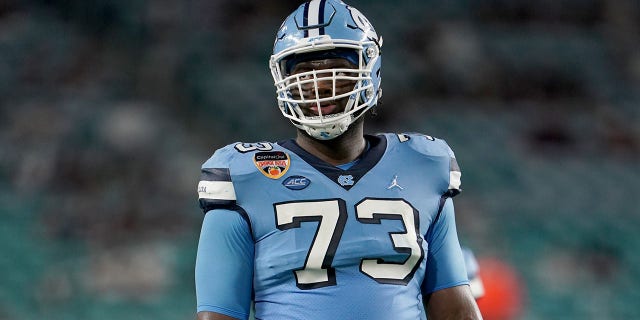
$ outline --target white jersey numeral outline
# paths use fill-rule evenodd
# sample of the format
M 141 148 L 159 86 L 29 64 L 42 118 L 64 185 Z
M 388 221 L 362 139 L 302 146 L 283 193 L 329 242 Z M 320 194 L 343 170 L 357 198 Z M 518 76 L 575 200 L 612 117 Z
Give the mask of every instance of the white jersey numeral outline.
M 294 270 L 297 286 L 301 289 L 312 289 L 329 286 L 336 285 L 335 270 L 331 265 L 347 219 L 345 200 L 337 199 L 330 200 L 295 202 L 274 204 L 276 215 L 276 224 L 279 230 L 286 230 L 300 227 L 301 222 L 318 222 L 318 227 L 310 247 L 303 268 Z
M 395 262 L 386 262 L 382 259 L 373 257 L 361 260 L 360 269 L 363 273 L 380 283 L 395 284 L 405 285 L 410 281 L 421 262 L 424 256 L 424 252 L 422 248 L 422 239 L 419 235 L 419 220 L 418 211 L 406 201 L 402 199 L 365 199 L 356 205 L 356 212 L 357 220 L 362 223 L 371 224 L 380 224 L 382 220 L 400 220 L 404 224 L 405 232 L 388 232 L 394 249 L 398 252 L 408 254 L 407 259 L 401 263 Z
M 299 289 L 312 289 L 335 285 L 337 284 L 335 270 L 331 265 L 347 220 L 347 214 L 345 201 L 341 199 L 287 202 L 274 204 L 277 228 L 281 230 L 299 228 L 302 222 L 317 222 L 318 226 L 310 247 L 303 267 L 293 271 Z M 385 262 L 382 258 L 370 257 L 364 257 L 360 264 L 360 271 L 379 283 L 405 285 L 411 280 L 424 257 L 424 252 L 422 248 L 422 239 L 419 235 L 419 220 L 418 211 L 403 199 L 388 199 L 366 198 L 356 205 L 356 217 L 359 222 L 366 224 L 379 224 L 386 219 L 403 221 L 405 232 L 388 232 L 394 249 L 398 252 L 407 254 L 406 260 L 402 262 Z

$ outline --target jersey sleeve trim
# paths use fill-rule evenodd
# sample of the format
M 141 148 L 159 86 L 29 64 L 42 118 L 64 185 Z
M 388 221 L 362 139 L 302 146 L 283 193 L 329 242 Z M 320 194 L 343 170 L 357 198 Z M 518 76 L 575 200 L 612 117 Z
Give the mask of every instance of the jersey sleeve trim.
M 236 311 L 225 308 L 210 305 L 204 304 L 197 306 L 197 312 L 204 312 L 204 311 L 217 313 L 236 318 L 241 319 L 246 319 L 250 316 L 248 314 L 237 312 Z
M 431 294 L 437 291 L 445 289 L 459 286 L 464 285 L 469 285 L 469 281 L 467 280 L 461 280 L 463 281 L 458 281 L 445 284 L 438 286 L 433 289 L 423 293 L 424 294 Z
M 230 172 L 228 168 L 203 168 L 198 186 L 198 193 L 200 206 L 205 213 L 211 209 L 230 206 L 236 204 L 236 196 L 234 187 L 231 178 Z
M 228 209 L 237 212 L 245 221 L 246 222 L 249 229 L 249 234 L 251 234 L 253 240 L 255 243 L 255 237 L 254 235 L 252 226 L 251 221 L 247 212 L 241 207 L 236 204 L 235 204 L 228 206 L 227 210 Z

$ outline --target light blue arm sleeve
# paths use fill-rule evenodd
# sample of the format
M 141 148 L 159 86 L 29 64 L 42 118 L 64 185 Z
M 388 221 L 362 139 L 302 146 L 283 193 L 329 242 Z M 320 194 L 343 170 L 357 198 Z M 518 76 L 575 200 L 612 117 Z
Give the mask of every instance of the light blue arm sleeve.
M 240 319 L 248 319 L 252 295 L 254 244 L 247 221 L 236 211 L 221 209 L 216 209 L 207 212 L 203 222 L 198 246 L 195 270 L 195 279 L 197 303 L 197 311 L 212 311 Z
M 427 234 L 428 248 L 426 274 L 422 287 L 423 294 L 426 295 L 439 290 L 464 284 L 468 284 L 467 276 L 464 259 L 458 239 L 456 227 L 453 202 L 451 198 L 447 198 L 439 217 Z

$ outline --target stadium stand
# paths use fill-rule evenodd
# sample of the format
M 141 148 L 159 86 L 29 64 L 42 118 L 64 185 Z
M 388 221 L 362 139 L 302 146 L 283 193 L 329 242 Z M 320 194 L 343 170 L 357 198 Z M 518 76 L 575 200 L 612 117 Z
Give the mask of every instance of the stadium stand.
M 141 1 L 109 0 L 78 1 L 10 0 L 0 4 L 0 282 L 0 319 L 194 319 L 193 263 L 201 218 L 194 195 L 199 165 L 216 148 L 233 141 L 278 140 L 289 136 L 292 131 L 276 110 L 274 92 L 266 64 L 276 29 L 284 15 L 297 5 L 298 1 L 281 1 L 271 6 L 248 0 Z M 364 10 L 385 38 L 383 103 L 367 131 L 416 131 L 443 138 L 453 147 L 463 172 L 463 193 L 456 201 L 461 238 L 478 256 L 499 259 L 515 268 L 525 292 L 523 309 L 516 319 L 640 319 L 640 254 L 640 198 L 640 107 L 640 9 L 635 1 L 574 0 L 400 1 L 353 1 L 353 5 Z M 282 124 L 267 128 L 264 123 Z

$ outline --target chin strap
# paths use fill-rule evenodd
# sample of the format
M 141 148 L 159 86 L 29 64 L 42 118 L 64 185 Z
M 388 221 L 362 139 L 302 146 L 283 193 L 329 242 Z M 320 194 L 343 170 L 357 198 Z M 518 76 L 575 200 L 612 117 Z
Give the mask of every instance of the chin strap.
M 352 117 L 346 117 L 341 121 L 331 124 L 327 127 L 315 127 L 307 125 L 300 125 L 301 129 L 303 129 L 307 134 L 313 138 L 320 140 L 330 140 L 335 138 L 341 135 L 346 132 L 352 122 Z

